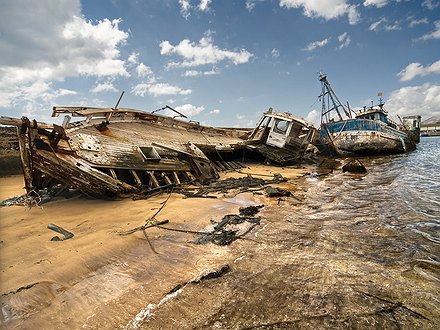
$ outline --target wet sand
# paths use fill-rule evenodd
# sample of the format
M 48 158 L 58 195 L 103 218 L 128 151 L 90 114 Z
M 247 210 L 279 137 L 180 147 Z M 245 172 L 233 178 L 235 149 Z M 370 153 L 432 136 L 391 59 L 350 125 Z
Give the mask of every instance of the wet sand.
M 198 245 L 193 243 L 194 235 L 151 228 L 146 231 L 156 253 L 152 250 L 142 232 L 126 236 L 116 234 L 141 225 L 160 208 L 167 196 L 163 194 L 149 199 L 136 201 L 125 199 L 115 201 L 93 200 L 82 197 L 55 201 L 28 209 L 22 206 L 12 206 L 0 208 L 1 279 L 0 283 L 2 312 L 0 320 L 3 327 L 13 328 L 113 328 L 143 326 L 142 313 L 149 304 L 157 304 L 177 285 L 189 282 L 226 264 L 232 264 L 236 256 L 230 246 Z M 233 197 L 222 197 L 215 199 L 184 199 L 181 194 L 173 193 L 167 204 L 156 218 L 160 220 L 171 220 L 167 226 L 186 230 L 201 231 L 209 226 L 211 219 L 220 220 L 225 214 L 238 213 L 238 208 L 242 206 L 265 204 L 267 209 L 277 204 L 277 200 L 246 192 Z M 295 180 L 306 170 L 273 168 L 264 166 L 253 166 L 243 171 L 268 175 L 279 173 L 292 180 L 279 186 L 292 190 L 296 189 Z M 22 176 L 0 177 L 0 200 L 23 194 Z M 49 240 L 57 234 L 46 228 L 50 222 L 76 234 L 74 238 L 59 242 Z M 163 321 L 161 327 L 172 328 L 173 322 Z M 225 173 L 223 177 L 242 176 L 237 173 Z

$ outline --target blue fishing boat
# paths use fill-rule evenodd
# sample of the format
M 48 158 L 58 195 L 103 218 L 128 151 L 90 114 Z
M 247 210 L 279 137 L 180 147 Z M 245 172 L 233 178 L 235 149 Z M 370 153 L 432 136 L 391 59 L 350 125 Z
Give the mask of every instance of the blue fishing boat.
M 420 116 L 413 116 L 401 118 L 401 125 L 398 125 L 388 117 L 388 112 L 383 108 L 384 104 L 381 97 L 378 106 L 365 107 L 359 111 L 355 111 L 348 106 L 342 104 L 329 83 L 326 75 L 321 73 L 319 77 L 322 85 L 322 92 L 320 96 L 322 105 L 321 125 L 319 133 L 319 139 L 317 146 L 322 152 L 333 154 L 340 156 L 355 156 L 378 155 L 404 153 L 415 149 L 416 145 L 419 141 L 420 129 Z

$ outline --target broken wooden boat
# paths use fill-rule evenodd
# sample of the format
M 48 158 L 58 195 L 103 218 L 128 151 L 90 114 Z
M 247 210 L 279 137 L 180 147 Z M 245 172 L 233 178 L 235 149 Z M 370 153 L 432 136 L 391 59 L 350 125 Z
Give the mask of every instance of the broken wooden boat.
M 384 104 L 381 98 L 377 106 L 366 107 L 362 110 L 357 112 L 351 109 L 347 102 L 347 107 L 343 105 L 329 83 L 326 75 L 321 73 L 319 78 L 322 85 L 322 92 L 320 96 L 322 104 L 321 125 L 319 132 L 319 137 L 315 142 L 315 144 L 321 152 L 341 156 L 355 156 L 378 155 L 395 154 L 407 152 L 415 149 L 417 144 L 420 140 L 420 116 L 412 116 L 404 117 L 400 126 L 389 118 L 388 113 L 384 108 Z
M 28 193 L 51 189 L 57 186 L 57 194 L 64 189 L 78 189 L 87 195 L 99 198 L 112 197 L 123 194 L 141 194 L 148 195 L 156 191 L 185 183 L 193 182 L 206 184 L 218 178 L 218 172 L 228 170 L 239 170 L 242 165 L 231 156 L 250 152 L 258 153 L 268 159 L 278 163 L 294 160 L 300 160 L 313 135 L 312 127 L 291 115 L 269 111 L 264 114 L 259 126 L 253 130 L 246 128 L 220 128 L 205 126 L 193 121 L 185 121 L 186 116 L 168 106 L 152 112 L 123 108 L 54 107 L 52 116 L 65 115 L 62 125 L 41 123 L 35 120 L 1 117 L 0 124 L 17 126 L 21 160 L 26 189 Z M 159 110 L 175 111 L 175 117 L 157 114 Z M 81 120 L 73 121 L 71 117 L 79 117 Z

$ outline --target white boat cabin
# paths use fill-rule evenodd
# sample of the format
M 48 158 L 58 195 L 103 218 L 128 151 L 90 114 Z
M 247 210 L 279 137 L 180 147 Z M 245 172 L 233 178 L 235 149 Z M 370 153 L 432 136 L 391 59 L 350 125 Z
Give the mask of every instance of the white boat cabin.
M 273 112 L 272 107 L 266 112 L 264 113 L 258 124 L 249 137 L 250 141 L 260 142 L 273 147 L 283 148 L 287 146 L 300 147 L 308 144 L 313 137 L 314 129 L 312 126 L 303 120 L 295 117 L 289 113 L 283 113 Z

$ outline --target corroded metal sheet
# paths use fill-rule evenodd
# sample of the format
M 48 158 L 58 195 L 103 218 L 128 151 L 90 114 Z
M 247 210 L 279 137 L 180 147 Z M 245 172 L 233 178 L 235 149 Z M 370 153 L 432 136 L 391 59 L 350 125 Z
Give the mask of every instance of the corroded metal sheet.
M 110 160 L 104 148 L 98 138 L 95 136 L 87 134 L 79 133 L 69 137 L 69 143 L 71 147 L 75 152 L 78 156 L 94 164 L 105 165 L 110 164 Z

